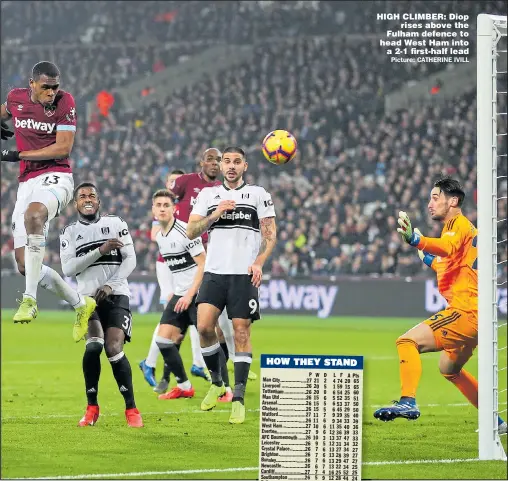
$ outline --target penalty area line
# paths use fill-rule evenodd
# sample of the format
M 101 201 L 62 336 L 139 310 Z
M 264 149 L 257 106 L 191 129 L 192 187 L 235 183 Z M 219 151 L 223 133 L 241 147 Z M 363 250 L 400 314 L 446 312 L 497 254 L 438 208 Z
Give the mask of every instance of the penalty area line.
M 103 479 L 146 476 L 171 475 L 177 475 L 215 473 L 241 472 L 244 471 L 257 471 L 260 467 L 239 467 L 237 468 L 207 469 L 185 470 L 151 471 L 140 472 L 120 473 L 92 474 L 88 474 L 65 476 L 61 476 L 21 478 L 9 478 L 13 479 L 54 480 L 62 480 L 66 479 L 70 480 L 87 479 Z M 401 461 L 375 461 L 361 463 L 365 466 L 404 465 L 423 464 L 447 464 L 477 462 L 483 462 L 476 458 L 466 458 L 462 459 L 407 460 Z

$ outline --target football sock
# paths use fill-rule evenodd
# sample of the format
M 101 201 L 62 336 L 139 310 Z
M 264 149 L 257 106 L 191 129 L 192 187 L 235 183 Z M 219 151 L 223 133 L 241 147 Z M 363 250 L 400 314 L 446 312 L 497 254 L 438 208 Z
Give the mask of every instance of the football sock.
M 164 363 L 163 374 L 162 379 L 168 382 L 169 384 L 170 378 L 171 370 L 169 366 L 165 361 Z
M 396 343 L 396 345 L 399 357 L 399 369 L 401 384 L 401 397 L 405 397 L 416 398 L 416 393 L 422 373 L 422 365 L 417 343 L 411 339 L 403 338 L 399 338 Z
M 234 385 L 233 397 L 232 402 L 239 401 L 243 404 L 248 377 L 249 372 L 252 361 L 252 353 L 236 353 L 234 364 L 235 386 Z
M 192 385 L 190 381 L 189 380 L 185 380 L 187 381 L 177 383 L 177 387 L 183 390 L 188 390 L 192 388 Z
M 112 370 L 120 392 L 124 398 L 126 409 L 136 408 L 134 398 L 131 367 L 129 362 L 123 351 L 118 354 L 108 359 L 111 364 Z
M 85 304 L 83 297 L 68 285 L 57 272 L 48 266 L 42 264 L 38 284 L 43 288 L 51 292 L 60 298 L 64 300 L 74 308 L 80 307 Z
M 221 376 L 223 380 L 225 387 L 229 387 L 230 385 L 229 375 L 228 370 L 227 363 L 227 359 L 224 352 L 222 348 L 219 352 L 221 367 Z
M 29 296 L 36 299 L 37 291 L 37 286 L 40 278 L 42 265 L 45 253 L 45 247 L 46 243 L 44 235 L 29 234 L 27 240 L 27 244 L 25 247 L 25 275 L 26 287 L 24 295 Z
M 222 386 L 223 380 L 221 374 L 221 359 L 220 354 L 222 351 L 219 343 L 218 342 L 213 345 L 208 347 L 202 348 L 202 352 L 205 363 L 209 371 L 213 384 L 217 386 Z
M 235 357 L 235 351 L 234 334 L 232 322 L 228 317 L 227 311 L 224 307 L 224 309 L 220 315 L 218 321 L 219 326 L 223 333 L 225 343 L 226 343 L 228 351 L 228 359 L 231 359 L 234 363 Z
M 168 368 L 175 376 L 177 383 L 181 384 L 188 380 L 179 350 L 173 341 L 158 335 L 156 341 L 161 353 Z
M 188 328 L 191 344 L 192 357 L 193 361 L 193 365 L 194 365 L 200 368 L 204 368 L 205 364 L 201 350 L 200 343 L 200 338 L 196 326 L 192 325 Z
M 459 390 L 468 400 L 472 405 L 478 408 L 478 381 L 470 373 L 463 369 L 457 374 L 442 374 L 446 379 L 454 384 Z
M 85 351 L 83 357 L 82 365 L 85 382 L 85 386 L 88 405 L 98 405 L 97 401 L 98 391 L 98 386 L 101 370 L 100 356 L 104 345 L 104 339 L 96 337 L 91 337 L 86 342 Z
M 156 367 L 157 359 L 160 353 L 159 347 L 158 346 L 155 340 L 158 334 L 159 325 L 158 323 L 153 334 L 148 354 L 145 361 L 146 365 L 150 367 L 155 368 Z
M 162 379 L 168 382 L 169 385 L 171 371 L 170 367 L 164 362 L 163 375 Z M 175 345 L 177 348 L 179 352 L 181 344 L 175 344 Z
M 220 345 L 225 357 L 226 362 L 228 361 L 229 357 L 229 351 L 226 342 L 221 342 Z

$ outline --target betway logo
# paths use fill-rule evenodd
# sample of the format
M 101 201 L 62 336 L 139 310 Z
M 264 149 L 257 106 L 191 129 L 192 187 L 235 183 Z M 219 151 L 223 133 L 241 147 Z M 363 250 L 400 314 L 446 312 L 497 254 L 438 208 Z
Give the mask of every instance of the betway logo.
M 425 287 L 425 308 L 427 312 L 432 313 L 445 309 L 447 306 L 447 302 L 439 292 L 438 288 L 434 280 L 426 280 Z M 497 288 L 498 309 L 501 314 L 507 314 L 507 288 Z
M 235 220 L 242 219 L 251 220 L 252 215 L 249 213 L 237 212 L 233 212 L 231 213 L 223 213 L 221 217 L 222 219 L 231 220 Z
M 55 123 L 39 122 L 32 119 L 22 120 L 16 117 L 15 122 L 15 128 L 21 128 L 25 129 L 26 128 L 30 129 L 37 130 L 51 134 L 53 131 L 56 125 Z
M 306 311 L 312 311 L 316 312 L 318 317 L 325 318 L 329 316 L 332 310 L 339 288 L 336 286 L 314 285 L 290 285 L 284 280 L 271 280 L 267 283 L 261 285 L 259 293 L 260 309 Z

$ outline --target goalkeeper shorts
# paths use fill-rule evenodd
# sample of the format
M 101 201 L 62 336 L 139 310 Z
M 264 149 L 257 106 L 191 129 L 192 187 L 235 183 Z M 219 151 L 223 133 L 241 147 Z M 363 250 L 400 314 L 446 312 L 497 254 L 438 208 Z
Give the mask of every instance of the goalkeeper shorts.
M 438 349 L 446 351 L 452 361 L 459 361 L 465 364 L 472 355 L 478 343 L 478 321 L 476 313 L 469 312 L 452 308 L 440 311 L 423 322 L 429 326 L 433 331 L 434 336 Z

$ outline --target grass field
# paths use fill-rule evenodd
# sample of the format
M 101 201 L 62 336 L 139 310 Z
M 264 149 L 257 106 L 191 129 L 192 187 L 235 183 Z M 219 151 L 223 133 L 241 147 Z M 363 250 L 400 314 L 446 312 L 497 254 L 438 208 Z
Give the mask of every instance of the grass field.
M 133 342 L 124 349 L 132 364 L 137 405 L 144 416 L 145 429 L 127 429 L 123 413 L 124 406 L 107 360 L 103 354 L 99 398 L 101 417 L 96 427 L 81 429 L 76 427 L 86 405 L 81 366 L 83 344 L 75 344 L 71 337 L 73 314 L 69 312 L 42 312 L 36 322 L 29 325 L 14 325 L 11 320 L 12 311 L 2 311 L 2 478 L 25 477 L 48 477 L 152 479 L 257 479 L 259 419 L 259 380 L 249 383 L 246 399 L 247 419 L 244 425 L 232 426 L 228 424 L 229 404 L 209 413 L 199 412 L 199 404 L 207 388 L 205 380 L 192 378 L 197 392 L 194 399 L 159 401 L 143 379 L 137 363 L 145 357 L 158 314 L 134 316 Z M 392 423 L 381 423 L 372 417 L 375 408 L 399 397 L 398 364 L 394 342 L 397 336 L 415 324 L 417 320 L 342 318 L 319 319 L 308 317 L 266 317 L 253 327 L 254 360 L 252 369 L 259 373 L 260 353 L 365 355 L 364 390 L 363 479 L 506 479 L 507 467 L 505 462 L 478 462 L 477 411 L 467 403 L 458 390 L 440 376 L 437 369 L 438 354 L 423 355 L 423 376 L 418 397 L 422 415 L 416 423 L 399 420 Z M 189 343 L 186 339 L 182 351 L 187 367 L 191 360 Z M 476 358 L 467 366 L 476 375 Z

